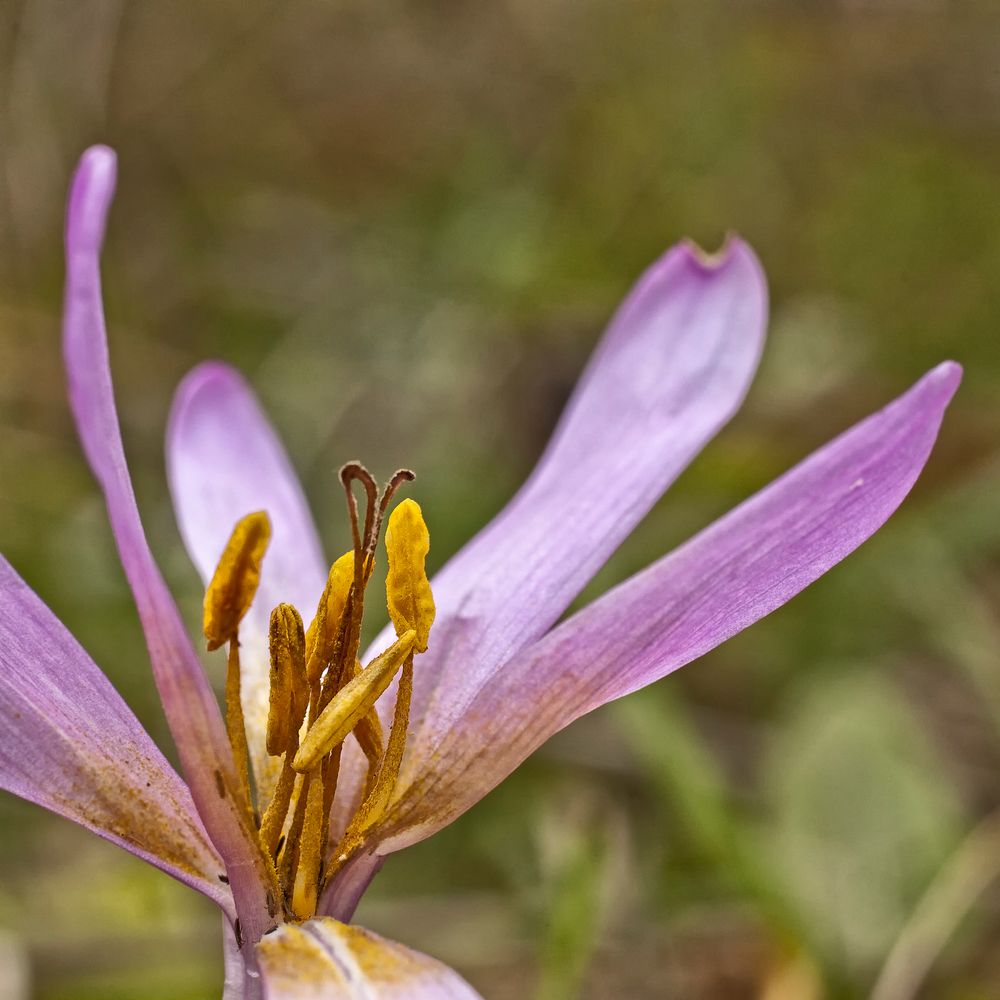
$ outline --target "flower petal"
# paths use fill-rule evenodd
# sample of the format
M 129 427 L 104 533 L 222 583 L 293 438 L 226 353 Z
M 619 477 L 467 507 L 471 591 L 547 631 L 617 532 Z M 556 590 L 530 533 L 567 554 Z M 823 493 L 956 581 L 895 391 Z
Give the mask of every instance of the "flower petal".
M 470 807 L 556 731 L 600 705 L 644 686 L 697 658 L 785 603 L 860 545 L 884 523 L 908 493 L 929 456 L 946 407 L 960 382 L 961 368 L 952 362 L 934 369 L 902 396 L 830 443 L 684 545 L 602 597 L 498 670 L 456 722 L 424 733 L 421 741 L 411 747 L 399 791 L 381 832 L 381 854 L 423 839 Z
M 352 857 L 339 868 L 333 878 L 328 881 L 321 892 L 316 913 L 321 916 L 329 916 L 345 922 L 350 922 L 363 895 L 384 863 L 385 857 L 373 851 L 362 851 Z M 357 802 L 355 808 L 361 803 Z
M 102 301 L 99 258 L 115 184 L 116 164 L 114 152 L 105 147 L 93 147 L 83 155 L 72 183 L 66 223 L 66 284 L 63 329 L 63 346 L 72 409 L 86 456 L 103 492 L 123 568 L 135 598 L 150 654 L 154 677 L 188 785 L 202 821 L 226 865 L 246 940 L 256 940 L 269 925 L 263 862 L 254 834 L 243 821 L 236 796 L 240 788 L 219 708 L 177 609 L 148 547 L 127 468 L 113 394 Z
M 79 823 L 205 894 L 232 916 L 232 895 L 219 878 L 223 863 L 209 841 L 187 789 L 102 672 L 46 606 L 19 577 L 6 560 L 0 557 L 0 713 L 6 729 L 0 745 L 0 787 Z
M 285 925 L 262 940 L 257 947 L 266 1000 L 377 1000 L 480 1000 L 479 996 L 457 973 L 438 961 L 357 926 L 341 923 L 331 918 L 318 918 L 299 925 Z
M 224 976 L 222 1000 L 247 1000 L 250 992 L 247 988 L 249 979 L 240 946 L 237 940 L 233 923 L 224 918 L 222 922 L 222 933 Z M 259 988 L 255 991 L 259 999 L 261 992 Z
M 758 365 L 768 315 L 766 285 L 757 257 L 744 242 L 734 237 L 717 257 L 709 258 L 689 244 L 677 245 L 647 270 L 616 314 L 583 375 L 546 450 L 529 479 L 501 513 L 445 566 L 432 583 L 439 621 L 416 671 L 413 716 L 418 721 L 432 697 L 434 716 L 452 717 L 501 663 L 545 633 L 674 480 L 740 406 Z M 391 641 L 386 633 L 376 642 L 379 649 Z M 463 642 L 452 641 L 460 630 Z
M 269 689 L 269 657 L 267 643 L 270 611 L 280 603 L 292 603 L 308 623 L 314 612 L 327 578 L 320 541 L 301 487 L 282 446 L 248 385 L 238 373 L 220 362 L 202 364 L 187 375 L 174 397 L 167 437 L 168 474 L 178 524 L 191 559 L 207 586 L 237 519 L 251 511 L 266 510 L 272 526 L 272 540 L 263 562 L 260 583 L 254 603 L 240 625 L 242 697 L 250 754 L 262 800 L 268 800 L 281 767 L 280 758 L 268 756 L 265 746 Z

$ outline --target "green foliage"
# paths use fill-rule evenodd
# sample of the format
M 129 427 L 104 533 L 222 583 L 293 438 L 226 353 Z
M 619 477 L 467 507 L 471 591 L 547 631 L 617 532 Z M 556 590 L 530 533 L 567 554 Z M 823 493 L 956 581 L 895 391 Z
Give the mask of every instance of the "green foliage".
M 769 820 L 762 847 L 779 884 L 800 916 L 800 928 L 826 958 L 829 966 L 855 976 L 872 971 L 890 947 L 921 893 L 956 844 L 962 821 L 961 809 L 936 760 L 933 749 L 898 692 L 869 669 L 842 670 L 827 682 L 813 683 L 792 706 L 787 723 L 772 742 L 761 778 Z

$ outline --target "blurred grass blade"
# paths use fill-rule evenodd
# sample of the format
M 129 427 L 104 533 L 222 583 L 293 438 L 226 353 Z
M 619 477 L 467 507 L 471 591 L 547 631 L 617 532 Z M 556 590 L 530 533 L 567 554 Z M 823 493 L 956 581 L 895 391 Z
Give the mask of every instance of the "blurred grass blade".
M 581 987 L 599 938 L 606 907 L 608 874 L 614 867 L 615 831 L 610 817 L 589 814 L 573 822 L 573 806 L 582 804 L 570 802 L 563 809 L 558 802 L 552 810 L 550 827 L 558 836 L 550 839 L 546 866 L 549 870 L 546 907 L 542 917 L 542 935 L 539 948 L 539 977 L 536 1000 L 572 1000 L 580 995 Z
M 726 777 L 703 741 L 682 705 L 674 696 L 662 688 L 639 693 L 614 703 L 612 709 L 619 727 L 657 791 L 664 806 L 679 817 L 692 846 L 700 854 L 716 861 L 730 858 L 733 848 L 732 820 Z
M 1000 874 L 1000 811 L 996 811 L 975 827 L 950 858 L 932 882 L 899 935 L 882 969 L 872 994 L 872 1000 L 910 1000 L 917 996 L 933 964 L 941 954 L 955 930 L 973 908 L 979 898 Z

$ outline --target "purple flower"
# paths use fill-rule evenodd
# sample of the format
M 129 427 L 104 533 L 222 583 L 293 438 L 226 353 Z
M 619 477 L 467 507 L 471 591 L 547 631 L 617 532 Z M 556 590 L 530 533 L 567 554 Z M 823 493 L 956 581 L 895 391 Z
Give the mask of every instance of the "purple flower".
M 388 601 L 391 623 L 359 670 L 357 636 L 380 522 L 393 490 L 380 497 L 362 468 L 345 466 L 345 486 L 368 490 L 368 508 L 352 520 L 356 545 L 329 570 L 300 486 L 279 442 L 242 377 L 221 363 L 202 364 L 185 379 L 175 399 L 168 435 L 169 480 L 182 536 L 207 586 L 205 632 L 211 647 L 230 646 L 225 719 L 146 542 L 124 455 L 112 391 L 100 288 L 99 256 L 115 181 L 115 156 L 99 146 L 86 152 L 74 178 L 68 210 L 64 347 L 71 404 L 85 452 L 104 493 L 113 532 L 145 632 L 153 672 L 185 777 L 176 775 L 93 661 L 5 561 L 0 559 L 0 703 L 6 728 L 0 748 L 0 785 L 96 831 L 213 899 L 225 915 L 226 998 L 302 998 L 365 995 L 392 997 L 475 997 L 471 988 L 443 964 L 346 923 L 385 856 L 430 836 L 479 800 L 550 736 L 590 710 L 665 676 L 779 607 L 857 547 L 886 521 L 923 468 L 961 374 L 956 363 L 943 363 L 882 410 L 853 427 L 675 551 L 560 623 L 567 606 L 684 468 L 739 407 L 758 362 L 766 323 L 766 288 L 757 258 L 736 238 L 715 258 L 680 244 L 651 267 L 617 312 L 533 474 L 506 508 L 444 567 L 429 589 L 422 570 L 428 537 L 417 504 L 405 500 L 388 516 Z M 298 614 L 318 611 L 308 631 Z

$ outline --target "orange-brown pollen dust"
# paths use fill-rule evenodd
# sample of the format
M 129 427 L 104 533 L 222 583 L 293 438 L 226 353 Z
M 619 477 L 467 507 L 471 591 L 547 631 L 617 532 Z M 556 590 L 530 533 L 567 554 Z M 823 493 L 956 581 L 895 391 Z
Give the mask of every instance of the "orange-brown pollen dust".
M 419 505 L 404 499 L 388 517 L 385 541 L 387 558 L 386 599 L 397 640 L 363 668 L 358 658 L 366 589 L 375 568 L 375 549 L 388 506 L 400 486 L 414 477 L 407 469 L 396 473 L 381 493 L 371 475 L 357 462 L 341 469 L 352 530 L 353 548 L 334 562 L 310 626 L 306 629 L 298 609 L 282 603 L 271 611 L 269 631 L 270 674 L 266 732 L 266 754 L 281 760 L 280 772 L 268 801 L 262 802 L 252 783 L 241 691 L 239 627 L 257 592 L 263 558 L 271 537 L 270 522 L 265 512 L 250 513 L 237 523 L 204 595 L 204 632 L 210 651 L 227 644 L 226 725 L 242 787 L 246 820 L 255 831 L 286 920 L 306 920 L 314 916 L 320 893 L 342 864 L 362 845 L 366 832 L 384 815 L 398 778 L 406 737 L 412 693 L 414 656 L 426 650 L 435 608 L 424 565 L 430 539 Z M 367 760 L 367 774 L 361 797 L 339 842 L 330 845 L 330 819 L 336 793 L 344 740 L 353 733 Z M 399 680 L 392 721 L 387 737 L 374 704 L 398 674 Z M 367 502 L 361 520 L 354 486 L 361 485 Z

